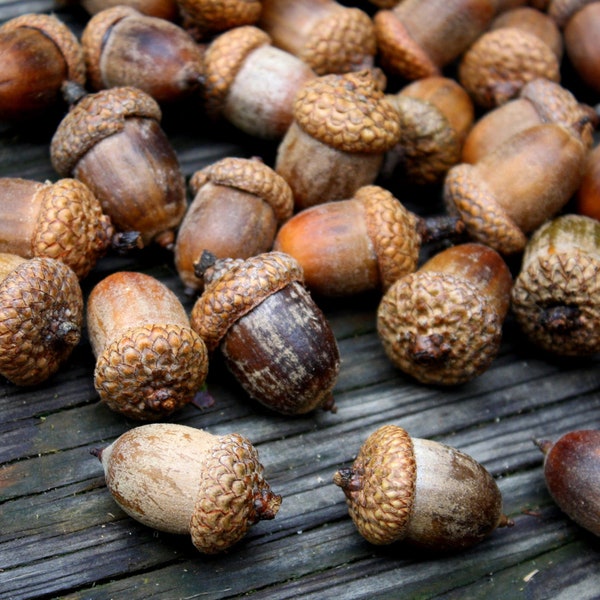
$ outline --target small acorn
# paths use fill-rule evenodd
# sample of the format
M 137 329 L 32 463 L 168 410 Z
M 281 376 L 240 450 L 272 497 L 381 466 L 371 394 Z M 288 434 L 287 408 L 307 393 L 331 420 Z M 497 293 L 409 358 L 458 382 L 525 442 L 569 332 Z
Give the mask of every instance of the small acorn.
M 92 451 L 100 460 L 104 469 L 107 487 L 117 504 L 130 516 L 145 525 L 170 534 L 190 534 L 195 547 L 202 553 L 215 554 L 225 550 L 242 539 L 252 524 L 275 517 L 281 504 L 281 496 L 274 494 L 264 478 L 264 469 L 259 459 L 257 450 L 247 438 L 236 433 L 217 436 L 200 429 L 178 424 L 155 423 L 136 427 L 126 432 L 105 448 Z
M 84 28 L 81 39 L 90 86 L 95 90 L 123 86 L 135 87 L 147 93 L 160 103 L 175 102 L 191 96 L 200 90 L 203 79 L 203 48 L 181 27 L 162 18 L 145 15 L 131 7 L 119 5 L 102 11 L 91 18 Z
M 0 120 L 5 121 L 24 120 L 42 115 L 49 109 L 62 103 L 61 87 L 68 80 L 83 86 L 86 79 L 84 57 L 81 45 L 69 27 L 53 15 L 31 13 L 19 16 L 3 23 L 0 29 L 0 52 L 2 59 L 0 66 L 0 78 L 2 82 L 0 89 Z
M 249 396 L 278 413 L 294 415 L 307 413 L 317 408 L 334 411 L 335 407 L 332 392 L 339 373 L 340 359 L 337 342 L 329 324 L 305 287 L 301 268 L 297 261 L 285 253 L 272 251 L 245 259 L 218 259 L 208 252 L 203 253 L 197 268 L 197 275 L 204 277 L 204 291 L 193 306 L 190 319 L 193 329 L 202 337 L 211 353 L 218 348 L 228 368 Z
M 396 281 L 383 296 L 377 311 L 377 330 L 387 355 L 394 365 L 423 383 L 441 385 L 455 385 L 471 380 L 486 370 L 499 351 L 503 322 L 509 308 L 512 277 L 508 267 L 499 254 L 489 247 L 475 243 L 466 243 L 450 247 L 434 255 L 414 273 L 405 276 Z
M 480 542 L 497 528 L 513 524 L 502 512 L 502 497 L 495 480 L 485 468 L 470 456 L 454 448 L 438 442 L 412 437 L 402 428 L 394 425 L 385 425 L 373 432 L 362 445 L 352 467 L 340 469 L 334 474 L 333 482 L 344 490 L 350 515 L 360 534 L 373 545 L 384 545 L 401 542 L 435 552 L 461 551 Z
M 179 275 L 190 293 L 202 288 L 202 281 L 195 275 L 194 268 L 204 250 L 208 250 L 218 258 L 246 258 L 271 250 L 278 226 L 293 214 L 293 195 L 286 181 L 272 169 L 258 159 L 227 157 L 193 173 L 189 184 L 194 197 L 178 230 L 174 251 L 175 265 Z
M 536 444 L 544 454 L 544 477 L 549 492 L 560 509 L 575 522 L 595 535 L 600 537 L 600 430 L 578 430 L 566 433 L 555 442 L 548 440 L 535 440 Z
M 68 358 L 80 340 L 84 310 L 82 294 L 76 274 L 62 262 L 48 257 L 23 258 L 13 254 L 0 253 L 0 374 L 16 385 L 30 386 L 41 383 L 53 375 Z
M 103 210 L 110 218 L 117 231 L 139 231 L 144 245 L 155 242 L 167 248 L 173 244 L 175 235 L 174 231 L 183 217 L 187 206 L 185 180 L 175 151 L 160 125 L 162 113 L 157 102 L 143 91 L 132 87 L 118 87 L 87 94 L 81 89 L 73 86 L 67 90 L 67 94 L 73 94 L 71 108 L 59 125 L 51 141 L 50 154 L 52 164 L 56 171 L 64 177 L 73 177 L 85 183 L 99 200 Z
M 520 272 L 516 278 L 512 292 L 512 309 L 520 326 L 528 338 L 536 345 L 553 354 L 568 356 L 584 356 L 600 352 L 600 221 L 582 215 L 566 214 L 545 223 L 535 231 L 525 249 Z
M 101 399 L 110 409 L 137 420 L 154 421 L 165 417 L 189 403 L 204 383 L 208 372 L 208 354 L 203 340 L 191 329 L 185 309 L 175 294 L 160 281 L 143 273 L 120 271 L 107 276 L 92 289 L 87 302 L 87 323 L 90 341 L 96 360 L 94 375 L 94 385 Z
M 100 203 L 85 184 L 75 179 L 66 178 L 53 182 L 40 182 L 19 178 L 0 178 L 0 252 L 14 253 L 27 258 L 42 256 L 60 260 L 70 266 L 79 278 L 84 278 L 110 247 L 125 249 L 128 244 L 135 246 L 139 235 L 133 231 L 124 236 L 115 233 L 110 218 L 103 213 Z

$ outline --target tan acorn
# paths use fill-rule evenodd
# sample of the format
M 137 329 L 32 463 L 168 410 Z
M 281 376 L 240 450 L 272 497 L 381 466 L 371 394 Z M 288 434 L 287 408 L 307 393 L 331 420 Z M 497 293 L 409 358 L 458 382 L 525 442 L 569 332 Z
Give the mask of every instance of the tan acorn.
M 23 258 L 13 254 L 0 253 L 0 374 L 16 385 L 36 385 L 43 382 L 59 370 L 60 366 L 67 360 L 80 340 L 84 311 L 83 299 L 77 276 L 72 269 L 60 261 L 45 257 Z
M 383 296 L 377 311 L 377 330 L 386 353 L 394 365 L 423 383 L 441 385 L 454 385 L 467 382 L 485 371 L 499 351 L 503 322 L 509 308 L 512 279 L 508 266 L 496 251 L 482 244 L 466 243 L 448 248 L 433 256 L 415 272 L 398 279 Z
M 516 278 L 512 292 L 512 309 L 520 326 L 528 338 L 546 351 L 556 355 L 581 356 L 594 354 L 600 351 L 600 221 L 583 215 L 565 214 L 545 223 L 535 231 L 525 249 L 520 272 Z
M 344 490 L 350 515 L 360 534 L 372 544 L 383 545 L 401 542 L 436 552 L 461 551 L 482 541 L 498 527 L 513 525 L 502 512 L 502 496 L 494 479 L 488 471 L 472 457 L 454 448 L 438 442 L 412 437 L 403 429 L 395 425 L 385 425 L 373 432 L 362 445 L 352 467 L 340 469 L 334 474 L 333 482 Z
M 259 459 L 257 450 L 247 438 L 236 433 L 217 436 L 200 429 L 177 424 L 155 423 L 136 427 L 126 432 L 104 449 L 92 451 L 100 460 L 104 469 L 107 486 L 115 501 L 128 515 L 147 526 L 172 534 L 190 534 L 194 546 L 202 553 L 215 554 L 225 550 L 242 539 L 253 524 L 276 516 L 281 503 L 281 496 L 275 495 L 264 478 L 264 469 Z
M 218 259 L 210 253 L 204 252 L 198 264 L 197 275 L 204 277 L 204 291 L 193 306 L 190 319 L 193 329 L 203 338 L 210 352 L 218 349 L 227 367 L 247 393 L 251 397 L 273 410 L 285 414 L 303 414 L 318 408 L 335 411 L 335 405 L 332 392 L 339 373 L 340 359 L 337 343 L 328 321 L 313 300 L 304 285 L 301 267 L 294 258 L 284 253 L 273 251 L 245 259 Z
M 102 401 L 111 409 L 133 419 L 151 421 L 163 418 L 191 402 L 204 383 L 208 372 L 208 354 L 203 340 L 191 329 L 186 311 L 176 295 L 159 280 L 143 273 L 120 271 L 107 276 L 92 289 L 87 302 L 87 324 L 90 341 L 96 360 L 94 375 L 94 385 Z

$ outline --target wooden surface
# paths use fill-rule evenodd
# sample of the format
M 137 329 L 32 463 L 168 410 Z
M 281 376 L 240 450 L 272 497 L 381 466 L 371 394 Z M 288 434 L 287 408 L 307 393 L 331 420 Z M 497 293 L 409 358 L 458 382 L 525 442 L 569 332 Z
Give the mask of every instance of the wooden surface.
M 506 323 L 501 353 L 488 371 L 476 380 L 448 391 L 418 384 L 392 367 L 384 354 L 375 331 L 376 296 L 321 303 L 339 341 L 343 367 L 335 391 L 338 413 L 317 412 L 297 419 L 273 414 L 248 399 L 217 359 L 212 362 L 207 386 L 216 403 L 205 410 L 190 405 L 169 420 L 219 433 L 240 432 L 256 445 L 272 488 L 284 498 L 276 520 L 258 523 L 243 541 L 221 556 L 205 557 L 196 551 L 187 537 L 158 533 L 126 517 L 113 501 L 104 484 L 101 464 L 88 450 L 104 446 L 135 424 L 101 406 L 92 383 L 94 359 L 86 337 L 60 372 L 41 387 L 27 389 L 0 382 L 0 598 L 119 599 L 262 598 L 569 598 L 600 598 L 600 541 L 568 520 L 551 501 L 542 479 L 542 457 L 532 438 L 556 438 L 570 429 L 600 427 L 600 373 L 598 357 L 570 361 L 542 355 L 523 339 L 510 316 Z M 402 546 L 374 547 L 360 537 L 349 519 L 342 491 L 331 483 L 334 471 L 350 464 L 366 436 L 387 422 L 401 425 L 416 437 L 425 437 L 448 443 L 472 455 L 493 473 L 503 494 L 505 511 L 516 521 L 513 528 L 497 530 L 489 539 L 461 555 L 429 556 Z M 183 122 L 179 111 L 165 114 L 163 125 L 178 153 L 186 176 L 220 157 L 260 155 L 271 162 L 275 146 L 248 139 L 226 126 L 211 127 L 191 109 Z M 48 144 L 57 121 L 0 128 L 0 176 L 17 176 L 40 180 L 57 178 L 48 159 Z M 185 296 L 168 252 L 150 248 L 129 257 L 105 257 L 82 284 L 86 295 L 96 282 L 116 269 L 137 269 L 155 275 L 172 288 L 190 310 L 194 300 Z M 49 11 L 52 2 L 0 2 L 0 20 L 31 11 Z M 57 14 L 79 31 L 83 23 L 81 11 L 62 9 Z M 432 211 L 416 197 L 399 197 L 413 210 Z

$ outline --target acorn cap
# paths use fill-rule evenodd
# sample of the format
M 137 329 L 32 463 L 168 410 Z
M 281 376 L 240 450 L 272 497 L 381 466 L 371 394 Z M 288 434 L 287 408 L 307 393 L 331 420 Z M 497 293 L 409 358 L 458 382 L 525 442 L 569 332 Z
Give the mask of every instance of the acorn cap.
M 285 253 L 273 251 L 245 259 L 218 259 L 204 271 L 204 291 L 193 307 L 190 320 L 193 328 L 205 342 L 209 352 L 215 350 L 232 325 L 268 297 L 295 281 L 303 283 L 303 272 L 297 261 Z
M 101 65 L 102 53 L 103 47 L 110 30 L 116 23 L 124 18 L 134 16 L 139 16 L 142 14 L 132 7 L 123 5 L 118 5 L 111 8 L 104 9 L 92 17 L 86 25 L 82 33 L 81 41 L 84 53 L 89 82 L 94 89 L 101 89 L 106 87 L 103 81 Z
M 199 36 L 203 36 L 207 32 L 225 31 L 255 23 L 259 18 L 262 6 L 260 0 L 177 0 L 181 12 L 184 19 L 184 27 L 192 29 L 196 29 Z
M 350 515 L 361 535 L 371 543 L 379 545 L 392 543 L 403 539 L 406 534 L 415 496 L 417 475 L 415 457 L 411 438 L 405 430 L 395 425 L 384 425 L 369 436 L 360 449 L 352 467 L 348 469 L 341 469 L 333 476 L 333 482 L 343 489 Z
M 224 550 L 241 539 L 252 525 L 261 520 L 274 518 L 278 511 L 282 500 L 281 496 L 273 494 L 263 475 L 263 466 L 259 461 L 258 452 L 248 439 L 236 433 L 221 436 L 208 452 L 200 477 L 198 492 L 190 524 L 190 532 L 194 546 L 203 553 L 214 554 Z
M 559 28 L 564 28 L 572 16 L 579 10 L 588 4 L 589 4 L 596 0 L 551 0 L 548 2 L 547 11 L 548 15 L 555 21 Z
M 103 213 L 100 203 L 86 185 L 75 179 L 64 178 L 54 183 L 47 182 L 40 185 L 35 194 L 41 195 L 40 212 L 41 217 L 38 221 L 32 239 L 31 256 L 44 256 L 60 260 L 70 266 L 79 278 L 85 277 L 95 265 L 98 259 L 103 256 L 111 245 L 114 231 L 109 217 Z
M 527 245 L 523 257 L 523 266 L 515 281 L 512 291 L 512 310 L 522 330 L 535 344 L 552 353 L 567 356 L 583 356 L 600 352 L 600 221 L 580 215 L 567 214 L 547 222 L 535 231 Z
M 120 338 L 107 346 L 98 357 L 94 374 L 94 385 L 102 400 L 113 410 L 133 419 L 151 421 L 163 418 L 190 402 L 204 383 L 208 370 L 208 358 L 205 343 L 191 328 L 173 324 L 140 325 L 125 331 Z
M 419 45 L 412 38 L 400 20 L 392 10 L 379 10 L 373 18 L 378 48 L 384 70 L 400 75 L 405 78 L 411 80 L 437 75 L 441 73 L 439 68 Z
M 188 183 L 192 192 L 195 196 L 203 186 L 209 183 L 231 187 L 258 196 L 271 206 L 278 222 L 282 222 L 291 217 L 293 210 L 293 196 L 291 188 L 285 179 L 260 160 L 231 157 L 227 157 L 194 173 Z
M 485 371 L 497 353 L 501 339 L 502 321 L 491 303 L 486 300 L 478 287 L 461 277 L 440 272 L 419 271 L 408 275 L 395 282 L 381 300 L 377 315 L 377 329 L 385 350 L 393 364 L 423 383 L 441 385 L 454 385 L 468 381 Z
M 464 54 L 459 64 L 458 75 L 459 80 L 478 105 L 487 108 L 492 108 L 504 103 L 518 94 L 523 84 L 537 78 L 544 78 L 556 82 L 560 80 L 560 62 L 549 46 L 536 35 L 514 27 L 503 27 L 483 33 Z
M 6 22 L 0 27 L 0 31 L 9 31 L 24 27 L 39 30 L 57 46 L 63 57 L 67 66 L 67 79 L 83 86 L 86 82 L 86 70 L 83 49 L 73 32 L 61 21 L 52 15 L 31 13 L 16 17 Z
M 50 258 L 36 257 L 24 260 L 9 273 L 0 284 L 0 373 L 16 385 L 35 385 L 44 381 L 58 370 L 60 366 L 70 355 L 75 346 L 79 343 L 84 311 L 82 292 L 76 275 L 66 264 Z
M 267 33 L 256 27 L 248 25 L 229 30 L 215 38 L 205 51 L 204 58 L 204 68 L 205 80 L 204 85 L 205 107 L 208 114 L 214 117 L 220 114 L 225 103 L 229 90 L 239 71 L 250 53 L 259 47 L 271 44 L 271 38 Z
M 527 239 L 524 233 L 510 217 L 502 206 L 495 200 L 493 192 L 485 182 L 478 175 L 473 165 L 467 164 L 457 164 L 449 170 L 444 181 L 444 199 L 449 213 L 460 217 L 465 224 L 467 230 L 472 238 L 490 246 L 504 254 L 510 254 L 522 251 L 525 246 Z
M 353 198 L 362 203 L 364 207 L 368 234 L 375 249 L 380 275 L 382 289 L 386 290 L 399 278 L 414 271 L 417 267 L 422 238 L 417 234 L 417 217 L 409 211 L 388 191 L 375 185 L 359 188 Z
M 342 73 L 358 70 L 372 65 L 377 48 L 373 23 L 370 17 L 363 11 L 357 8 L 344 7 L 340 5 L 327 16 L 319 20 L 311 30 L 298 56 L 302 60 L 312 68 L 318 76 L 330 73 Z
M 380 89 L 372 71 L 366 69 L 360 71 L 342 74 L 331 74 L 318 77 L 308 82 L 299 90 L 294 103 L 294 117 L 300 128 L 310 136 L 331 147 L 345 152 L 374 154 L 385 152 L 398 142 L 401 133 L 397 112 Z
M 123 130 L 126 119 L 132 117 L 147 118 L 160 121 L 162 116 L 159 105 L 151 96 L 134 87 L 124 86 L 104 90 L 84 96 L 78 103 L 74 105 L 60 123 L 52 139 L 50 148 L 52 164 L 56 171 L 63 176 L 70 175 L 81 157 L 100 141 Z

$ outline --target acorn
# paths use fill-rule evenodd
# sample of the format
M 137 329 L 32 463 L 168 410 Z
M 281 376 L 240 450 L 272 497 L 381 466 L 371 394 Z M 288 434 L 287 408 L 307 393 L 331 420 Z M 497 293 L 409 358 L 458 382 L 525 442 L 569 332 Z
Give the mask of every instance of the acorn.
M 305 209 L 295 214 L 278 229 L 272 249 L 292 255 L 303 269 L 305 285 L 313 292 L 323 296 L 346 296 L 373 290 L 386 291 L 397 279 L 417 269 L 421 245 L 426 242 L 446 238 L 461 231 L 462 225 L 457 219 L 449 217 L 424 219 L 407 210 L 390 192 L 378 186 L 373 185 L 360 187 L 352 198 L 319 204 Z
M 197 268 L 197 275 L 204 277 L 204 291 L 194 304 L 190 317 L 192 327 L 204 340 L 210 353 L 219 349 L 227 367 L 249 396 L 276 412 L 293 415 L 306 413 L 320 407 L 326 410 L 335 410 L 332 390 L 339 374 L 340 358 L 336 339 L 327 320 L 304 286 L 301 268 L 297 261 L 287 254 L 273 251 L 245 259 L 218 259 L 208 252 L 203 253 Z
M 525 249 L 520 272 L 516 278 L 512 292 L 512 309 L 523 332 L 534 344 L 553 354 L 567 356 L 584 356 L 600 352 L 600 221 L 581 215 L 565 214 L 547 222 L 535 231 Z
M 200 91 L 203 80 L 203 49 L 183 28 L 162 18 L 145 15 L 131 7 L 119 5 L 102 11 L 91 18 L 84 28 L 81 39 L 90 86 L 95 90 L 123 86 L 135 87 L 147 93 L 160 103 L 180 101 Z
M 174 292 L 152 276 L 136 272 L 122 271 L 113 273 L 102 280 L 92 289 L 87 302 L 87 323 L 90 342 L 95 358 L 94 385 L 101 399 L 110 409 L 137 420 L 152 421 L 164 418 L 191 402 L 204 383 L 208 372 L 208 354 L 203 340 L 191 329 L 186 311 Z
M 85 83 L 86 75 L 83 51 L 79 42 L 73 32 L 61 21 L 53 15 L 31 13 L 19 16 L 3 23 L 0 29 L 0 51 L 2 58 L 0 69 L 0 76 L 2 83 L 0 90 L 0 120 L 5 121 L 24 120 L 39 116 L 62 102 L 61 88 L 66 81 L 71 81 L 81 85 Z
M 82 293 L 76 273 L 63 262 L 47 257 L 36 257 L 28 259 L 10 253 L 0 253 L 0 374 L 16 385 L 27 386 L 40 384 L 58 371 L 80 341 L 84 309 Z
M 258 159 L 227 157 L 193 173 L 189 185 L 194 196 L 178 231 L 174 250 L 175 266 L 189 293 L 202 288 L 202 281 L 195 275 L 194 268 L 204 250 L 208 250 L 218 258 L 246 258 L 271 250 L 278 226 L 293 214 L 293 196 L 288 183 L 271 168 Z
M 339 200 L 351 197 L 358 188 L 373 183 L 382 167 L 385 153 L 397 143 L 401 134 L 398 114 L 381 90 L 372 71 L 364 70 L 356 72 L 324 75 L 310 81 L 300 88 L 294 103 L 294 119 L 277 149 L 275 169 L 289 184 L 294 195 L 295 208 L 299 210 L 331 200 Z
M 552 497 L 561 510 L 575 522 L 595 535 L 600 537 L 600 430 L 577 430 L 566 433 L 555 442 L 548 440 L 535 440 L 534 442 L 544 454 L 544 476 L 546 485 Z
M 264 478 L 264 469 L 259 460 L 258 451 L 246 437 L 236 433 L 217 436 L 200 429 L 178 424 L 155 423 L 136 427 L 126 432 L 105 448 L 92 451 L 101 461 L 105 474 L 106 484 L 115 501 L 125 513 L 146 526 L 172 534 L 190 534 L 194 545 L 201 553 L 214 554 L 224 551 L 244 537 L 251 526 L 261 520 L 274 519 L 282 502 L 281 496 L 274 494 Z
M 103 210 L 110 218 L 117 231 L 139 231 L 144 245 L 155 242 L 167 248 L 174 243 L 174 231 L 183 217 L 187 206 L 185 182 L 176 153 L 160 125 L 162 113 L 156 101 L 143 91 L 132 87 L 117 87 L 89 94 L 78 88 L 70 88 L 67 92 L 73 94 L 71 109 L 59 125 L 51 141 L 50 154 L 52 165 L 59 174 L 76 178 L 85 183 L 99 200 Z
M 503 323 L 509 308 L 512 277 L 508 267 L 500 255 L 489 247 L 474 242 L 450 247 L 434 255 L 415 272 L 398 279 L 383 296 L 377 311 L 377 330 L 385 351 L 393 364 L 422 383 L 440 385 L 457 385 L 471 380 L 487 369 L 499 351 Z
M 484 467 L 470 456 L 452 447 L 430 440 L 411 437 L 403 428 L 389 424 L 381 427 L 370 435 L 360 449 L 351 467 L 340 469 L 334 474 L 333 482 L 343 490 L 351 517 L 360 534 L 369 542 L 376 545 L 385 545 L 400 542 L 434 552 L 460 551 L 479 543 L 499 527 L 509 526 L 513 524 L 502 512 L 502 496 L 494 479 Z
M 100 203 L 85 184 L 75 179 L 65 178 L 52 183 L 48 181 L 43 183 L 21 178 L 0 178 L 0 206 L 2 210 L 0 221 L 0 252 L 14 253 L 27 258 L 42 256 L 60 260 L 72 268 L 79 278 L 84 278 L 109 248 L 126 249 L 130 244 L 135 247 L 138 237 L 137 233 L 131 231 L 126 235 L 115 234 L 110 218 L 103 213 Z

